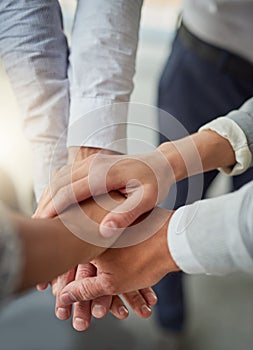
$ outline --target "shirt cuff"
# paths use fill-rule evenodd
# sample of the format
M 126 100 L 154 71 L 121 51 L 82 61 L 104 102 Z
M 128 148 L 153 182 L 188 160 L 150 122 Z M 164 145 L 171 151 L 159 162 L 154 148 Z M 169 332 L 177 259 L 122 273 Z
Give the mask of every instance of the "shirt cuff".
M 235 122 L 229 118 L 225 117 L 220 117 L 206 124 L 199 129 L 199 132 L 205 130 L 210 130 L 214 131 L 229 141 L 235 153 L 236 163 L 232 168 L 229 167 L 219 168 L 220 171 L 230 176 L 238 175 L 246 171 L 249 167 L 251 163 L 252 157 L 247 141 L 246 135 L 236 122 Z
M 65 144 L 59 141 L 57 144 L 48 142 L 49 143 L 33 143 L 32 146 L 33 170 L 34 188 L 36 200 L 37 204 L 40 199 L 43 192 L 50 181 L 50 175 L 54 169 L 58 169 L 64 166 L 67 162 L 67 149 Z
M 189 210 L 191 213 L 191 206 L 187 206 L 179 209 L 174 213 L 169 223 L 167 234 L 168 245 L 170 253 L 177 266 L 186 273 L 193 274 L 202 274 L 206 272 L 195 257 L 190 247 L 187 237 L 186 233 L 187 223 L 187 218 L 191 217 L 188 212 Z
M 67 141 L 67 147 L 76 146 L 81 146 L 101 148 L 106 149 L 120 153 L 127 153 L 126 140 L 127 114 L 128 112 L 128 103 L 113 103 L 113 101 L 99 98 L 72 98 L 70 108 L 70 116 Z
M 170 222 L 168 230 L 168 239 L 169 249 L 176 264 L 184 271 L 191 274 L 202 273 L 216 275 L 223 275 L 237 271 L 252 271 L 253 265 L 252 258 L 247 251 L 246 245 L 249 240 L 245 241 L 243 233 L 248 229 L 246 224 L 247 218 L 242 220 L 242 213 L 248 205 L 244 203 L 249 199 L 253 184 L 250 183 L 238 191 L 221 196 L 196 202 L 193 204 L 182 207 L 175 212 Z

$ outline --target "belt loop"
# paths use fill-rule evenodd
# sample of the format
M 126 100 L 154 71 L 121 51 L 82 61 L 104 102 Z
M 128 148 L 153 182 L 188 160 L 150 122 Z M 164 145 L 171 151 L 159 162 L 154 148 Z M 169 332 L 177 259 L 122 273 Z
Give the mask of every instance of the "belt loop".
M 204 60 L 213 64 L 216 68 L 225 72 L 229 72 L 231 75 L 236 76 L 242 79 L 253 79 L 253 63 L 229 51 L 205 42 L 199 38 L 189 31 L 182 21 L 180 26 L 178 29 L 178 36 L 182 42 L 187 47 Z

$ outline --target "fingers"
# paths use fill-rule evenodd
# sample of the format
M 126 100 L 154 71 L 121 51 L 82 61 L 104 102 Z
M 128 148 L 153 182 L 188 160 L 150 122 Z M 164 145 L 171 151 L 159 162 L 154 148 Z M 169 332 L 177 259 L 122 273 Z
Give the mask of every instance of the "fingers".
M 77 330 L 78 331 L 84 331 L 88 329 L 90 325 L 91 319 L 91 302 L 89 301 L 80 301 L 82 302 L 77 302 L 74 306 L 74 312 L 72 324 L 73 324 L 73 328 Z
M 71 188 L 72 184 L 70 178 L 67 184 L 68 185 L 60 187 L 56 190 L 52 184 L 49 184 L 48 188 L 45 191 L 39 202 L 37 209 L 34 214 L 32 218 L 50 218 L 55 216 L 62 212 L 66 208 L 70 205 L 77 201 L 76 200 Z M 57 188 L 59 185 L 57 183 Z
M 69 318 L 71 314 L 71 312 L 72 306 L 70 305 L 66 306 L 61 304 L 60 297 L 59 298 L 62 289 L 72 281 L 73 281 L 75 277 L 76 269 L 73 269 L 57 278 L 57 284 L 54 285 L 54 295 L 56 295 L 56 299 L 55 310 L 56 316 L 61 320 L 65 320 Z
M 151 316 L 152 312 L 150 308 L 150 306 L 154 306 L 157 302 L 157 297 L 152 288 L 144 288 L 146 289 L 141 289 L 141 290 L 123 294 L 124 297 L 136 315 L 142 318 L 147 318 Z M 116 314 L 114 313 L 117 318 L 120 318 L 116 312 Z M 123 309 L 121 309 L 122 311 L 123 313 Z M 120 307 L 122 307 L 121 304 Z
M 74 161 L 73 165 L 68 165 L 57 171 L 51 178 L 50 184 L 44 192 L 42 196 L 37 209 L 33 217 L 39 218 L 52 217 L 60 213 L 70 205 L 84 200 L 90 197 L 105 193 L 113 189 L 119 189 L 122 185 L 122 176 L 118 177 L 117 171 L 107 184 L 107 180 L 106 182 L 108 172 L 119 156 L 107 155 L 98 153 L 80 161 Z
M 44 283 L 37 284 L 37 286 L 36 287 L 38 291 L 45 291 L 43 290 L 47 289 L 48 285 L 48 282 L 44 282 Z
M 100 225 L 100 231 L 101 235 L 108 238 L 112 236 L 117 232 L 118 233 L 117 229 L 121 228 L 125 228 L 132 224 L 137 218 L 154 207 L 153 201 L 147 200 L 144 191 L 143 187 L 138 187 L 130 194 L 126 200 L 112 211 L 106 215 Z
M 91 308 L 92 315 L 96 318 L 104 318 L 107 314 L 109 312 L 112 301 L 112 296 L 104 296 L 96 298 L 92 301 Z
M 152 312 L 151 308 L 150 308 L 145 299 L 140 291 L 133 291 L 135 292 L 124 293 L 123 295 L 125 299 L 129 305 L 138 317 L 143 318 L 147 318 L 151 316 Z
M 75 281 L 67 285 L 62 291 L 60 297 L 61 305 L 66 305 L 64 306 L 70 305 L 74 302 L 81 301 L 85 301 L 92 300 L 105 295 L 110 295 L 114 294 L 110 288 L 111 287 L 107 288 L 107 281 L 99 275 L 100 276 L 90 277 L 77 281 Z
M 153 306 L 157 304 L 158 299 L 156 295 L 156 294 L 151 287 L 149 288 L 145 288 L 140 290 L 140 292 L 145 300 L 149 306 Z
M 81 201 L 90 197 L 91 195 L 89 190 L 88 179 L 88 173 L 89 169 L 93 156 L 91 156 L 82 161 L 78 161 L 72 165 L 68 165 L 58 170 L 52 175 L 49 186 L 45 190 L 39 202 L 38 207 L 33 216 L 35 218 L 40 218 L 53 217 L 60 213 L 69 206 L 74 203 Z
M 43 211 L 43 217 L 51 217 L 52 214 L 55 213 L 58 215 L 65 209 L 72 204 L 80 202 L 92 196 L 89 186 L 88 181 L 88 176 L 77 181 L 72 183 L 68 182 L 65 186 L 61 187 L 53 196 L 52 200 L 48 201 L 46 205 L 44 206 Z
M 55 278 L 52 282 L 51 280 L 51 284 L 52 294 L 56 297 L 57 295 L 57 291 L 58 289 L 57 284 L 58 278 Z
M 42 218 L 44 208 L 50 203 L 52 198 L 51 195 L 50 185 L 48 185 L 44 191 L 41 197 L 40 198 L 37 208 L 32 216 L 32 218 Z M 56 215 L 55 209 L 53 206 L 51 215 L 47 217 L 52 217 Z
M 121 298 L 117 295 L 112 297 L 112 301 L 110 309 L 110 311 L 116 318 L 120 319 L 124 319 L 128 317 L 129 313 L 128 309 L 127 308 Z
M 73 321 L 72 323 L 74 328 L 78 331 L 84 331 L 88 329 L 90 325 L 91 319 L 91 301 L 87 300 L 89 301 L 81 301 L 74 303 Z M 96 268 L 91 264 L 80 264 L 77 269 L 76 275 L 75 278 L 76 281 L 83 279 L 94 276 L 96 273 Z

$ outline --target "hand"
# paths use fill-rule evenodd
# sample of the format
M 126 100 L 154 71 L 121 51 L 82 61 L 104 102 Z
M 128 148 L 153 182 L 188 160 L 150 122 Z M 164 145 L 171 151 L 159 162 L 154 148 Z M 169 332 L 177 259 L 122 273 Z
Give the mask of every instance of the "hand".
M 122 299 L 117 295 L 113 296 L 110 295 L 106 296 L 101 296 L 92 300 L 82 301 L 80 300 L 73 305 L 73 319 L 72 323 L 74 328 L 79 331 L 83 331 L 89 328 L 91 320 L 91 315 L 97 318 L 102 318 L 106 316 L 109 311 L 116 317 L 119 319 L 124 319 L 128 317 L 128 311 Z M 54 294 L 56 297 L 56 315 L 59 319 L 64 320 L 68 319 L 71 315 L 72 305 L 62 305 L 60 298 L 61 292 L 64 287 L 74 280 L 77 282 L 92 276 L 96 276 L 96 269 L 94 265 L 90 264 L 85 264 L 83 265 L 78 265 L 77 271 L 75 274 L 75 270 L 70 271 L 59 278 L 58 281 L 57 291 L 53 289 Z M 146 288 L 139 291 L 124 294 L 123 296 L 135 313 L 142 318 L 146 318 L 150 316 L 152 312 L 150 306 L 156 305 L 157 297 L 151 288 Z
M 91 314 L 95 317 L 99 318 L 103 317 L 107 314 L 109 309 L 117 317 L 121 319 L 128 317 L 128 311 L 119 296 L 103 296 L 92 301 L 76 303 L 74 307 L 73 316 L 73 326 L 78 330 L 84 330 L 88 328 L 90 324 Z M 74 280 L 78 281 L 81 278 L 93 276 L 95 267 L 90 264 L 86 264 L 84 265 L 80 265 L 75 269 L 69 271 L 56 279 L 52 283 L 52 289 L 53 293 L 56 297 L 56 315 L 61 319 L 68 319 L 71 315 L 71 307 L 67 306 L 68 307 L 61 306 L 59 299 L 59 295 L 62 289 L 70 282 Z M 146 288 L 146 289 L 130 293 L 124 296 L 130 306 L 139 317 L 149 317 L 151 314 L 151 310 L 148 306 L 152 306 L 157 302 L 157 297 L 151 288 Z M 83 208 L 88 217 L 89 217 L 96 222 L 101 222 L 101 214 L 98 213 L 101 209 L 94 210 L 94 200 L 89 200 L 84 203 Z M 80 219 L 76 215 L 75 208 L 72 208 L 63 214 L 62 213 L 62 218 L 68 216 L 70 222 L 77 222 L 81 224 Z M 84 226 L 94 237 L 94 227 L 89 228 L 84 221 Z M 87 150 L 81 149 L 82 152 L 78 151 L 78 157 L 85 155 Z M 47 283 L 39 285 L 38 289 L 42 290 L 47 287 Z M 113 199 L 117 198 L 122 200 L 122 196 L 113 194 Z M 73 157 L 73 151 L 70 157 Z M 108 207 L 108 198 L 107 203 L 106 207 Z
M 70 147 L 68 150 L 68 163 L 69 165 L 74 164 L 79 161 L 83 160 L 88 157 L 99 152 L 106 154 L 115 154 L 115 152 L 99 149 L 101 148 L 85 147 Z M 40 207 L 40 203 L 44 203 L 47 191 L 46 189 L 42 195 L 40 202 L 36 211 L 34 215 L 33 214 L 33 218 L 46 218 L 53 217 L 44 215 L 44 213 L 37 209 Z M 42 291 L 46 289 L 47 288 L 49 283 L 47 282 L 43 282 L 45 283 L 41 283 L 36 286 L 38 291 Z M 51 282 L 52 288 L 52 289 L 57 288 L 57 279 L 55 279 L 55 280 Z M 57 170 L 52 171 L 56 177 L 57 171 Z M 59 212 L 54 214 L 53 216 L 58 216 L 56 215 L 60 213 Z M 69 275 L 72 275 L 71 271 Z M 57 277 L 61 279 L 61 276 Z M 64 281 L 64 276 L 63 279 Z
M 125 228 L 135 221 L 140 215 L 152 209 L 166 197 L 171 185 L 175 181 L 173 172 L 165 156 L 158 149 L 145 155 L 134 156 L 108 155 L 99 153 L 81 161 L 75 161 L 74 166 L 69 165 L 61 169 L 52 177 L 50 186 L 46 190 L 34 216 L 47 217 L 52 217 L 63 210 L 75 201 L 79 202 L 91 196 L 107 192 L 113 189 L 117 189 L 126 194 L 127 200 L 120 204 L 111 212 L 106 215 L 100 225 L 100 231 L 102 235 L 107 237 L 113 235 L 115 228 Z
M 155 284 L 168 273 L 174 271 L 180 271 L 172 258 L 168 249 L 167 238 L 167 228 L 170 218 L 170 214 L 167 221 L 157 233 L 147 240 L 137 245 L 125 248 L 115 249 L 109 249 L 98 258 L 96 258 L 93 262 L 97 269 L 97 276 L 85 278 L 76 282 L 69 283 L 62 291 L 60 297 L 62 305 L 69 305 L 78 301 L 84 301 L 96 298 L 105 295 L 114 295 L 129 292 Z

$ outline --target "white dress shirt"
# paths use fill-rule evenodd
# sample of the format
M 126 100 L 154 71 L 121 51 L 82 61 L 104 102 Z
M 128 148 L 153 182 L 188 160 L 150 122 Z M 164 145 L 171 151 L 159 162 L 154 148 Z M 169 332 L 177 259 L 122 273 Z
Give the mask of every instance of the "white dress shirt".
M 238 191 L 215 198 L 202 200 L 190 205 L 182 207 L 175 212 L 170 222 L 168 229 L 168 245 L 172 256 L 177 265 L 185 272 L 191 274 L 205 274 L 222 275 L 234 272 L 246 272 L 253 273 L 253 180 L 250 183 L 244 186 Z
M 128 101 L 133 88 L 133 81 L 142 0 L 79 0 L 73 27 L 70 54 L 62 26 L 61 10 L 57 0 L 32 1 L 22 0 L 17 1 L 4 0 L 0 2 L 0 54 L 21 108 L 25 134 L 31 142 L 33 152 L 34 184 L 37 201 L 48 183 L 51 171 L 64 165 L 67 160 L 67 146 L 89 146 L 110 149 L 121 153 L 126 152 L 126 136 L 127 104 L 123 103 Z M 124 142 L 114 142 L 122 139 Z
M 98 0 L 79 0 L 74 21 L 70 51 L 63 32 L 62 25 L 61 10 L 56 0 L 46 0 L 42 2 L 21 0 L 14 2 L 10 0 L 1 0 L 0 5 L 0 53 L 21 107 L 25 133 L 31 142 L 33 151 L 34 177 L 35 192 L 38 200 L 49 181 L 49 175 L 52 169 L 61 167 L 67 160 L 67 146 L 89 146 L 110 149 L 122 153 L 126 152 L 126 138 L 127 104 L 123 103 L 128 101 L 133 88 L 133 82 L 142 0 L 114 0 L 110 1 Z M 205 7 L 199 0 L 185 0 L 183 14 L 190 26 L 195 7 L 220 22 L 226 17 L 226 9 L 233 20 L 240 23 L 247 40 L 251 35 L 252 21 L 244 15 L 252 2 L 248 0 L 240 1 L 240 14 L 234 10 L 239 1 L 219 0 L 208 0 Z M 227 32 L 222 32 L 219 36 L 224 42 L 228 41 Z M 229 35 L 229 39 L 239 46 L 242 42 Z M 238 47 L 236 51 L 244 56 L 242 48 Z M 247 43 L 243 42 L 243 46 L 250 47 Z
M 180 268 L 187 273 L 225 274 L 236 271 L 240 271 L 253 272 L 253 180 L 238 191 L 212 199 L 202 200 L 190 205 L 185 206 L 177 210 L 170 221 L 168 229 L 168 242 L 171 253 L 175 261 Z M 230 176 L 240 174 L 247 170 L 252 163 L 253 155 L 253 97 L 243 104 L 239 110 L 230 112 L 227 116 L 218 118 L 200 128 L 200 131 L 210 129 L 228 139 L 235 153 L 236 163 L 232 169 L 220 169 Z
M 117 105 L 122 102 L 128 102 L 133 88 L 133 78 L 135 71 L 135 64 L 142 0 L 119 0 L 109 1 L 99 0 L 79 1 L 73 28 L 70 56 L 69 74 L 70 88 L 70 113 L 67 146 L 78 146 L 82 145 L 105 148 L 124 153 L 127 151 L 124 142 L 121 147 L 113 146 L 114 141 L 126 138 L 126 126 L 128 109 L 126 104 Z

